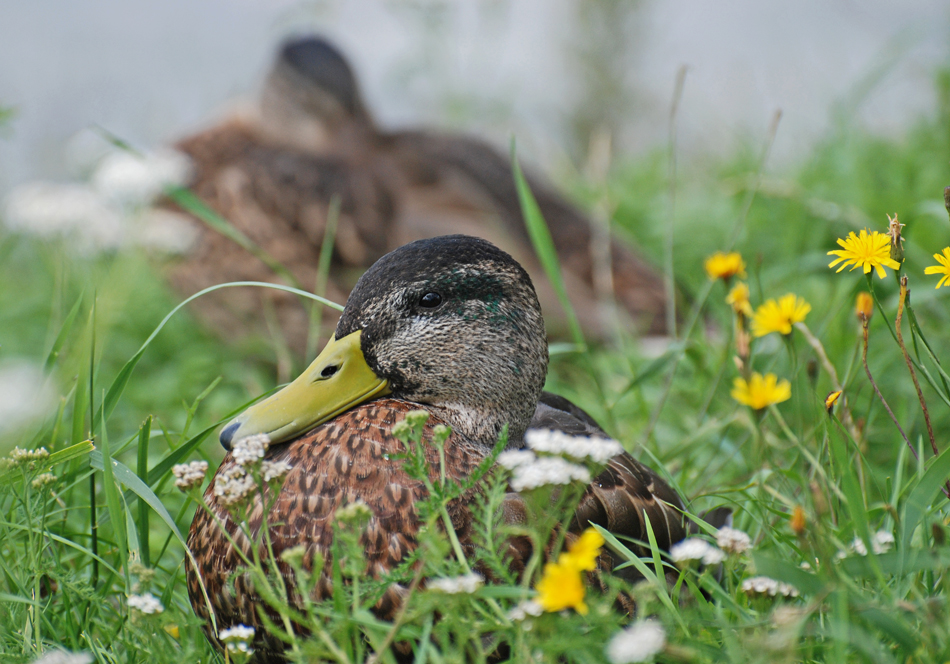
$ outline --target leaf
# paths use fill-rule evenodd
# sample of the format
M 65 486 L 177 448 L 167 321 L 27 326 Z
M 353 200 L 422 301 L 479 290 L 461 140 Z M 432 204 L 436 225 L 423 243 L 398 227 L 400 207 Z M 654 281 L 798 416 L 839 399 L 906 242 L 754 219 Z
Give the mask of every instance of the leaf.
M 107 418 L 111 415 L 135 368 L 147 348 L 172 317 L 187 304 L 201 296 L 225 288 L 252 286 L 284 291 L 307 297 L 339 311 L 343 311 L 343 307 L 325 298 L 311 294 L 295 288 L 272 283 L 247 281 L 219 284 L 202 290 L 189 297 L 179 304 L 168 313 L 150 335 L 131 359 L 127 361 L 111 384 L 99 411 L 97 411 L 93 425 L 93 431 L 97 428 L 103 414 Z
M 915 530 L 932 504 L 933 498 L 950 475 L 950 447 L 935 458 L 908 496 L 903 508 L 903 517 L 901 521 L 901 552 L 909 552 L 910 541 Z
M 99 455 L 103 460 L 101 468 L 103 475 L 103 482 L 109 516 L 112 521 L 120 556 L 120 560 L 124 562 L 128 560 L 128 552 L 127 533 L 125 529 L 126 521 L 126 515 L 120 505 L 119 493 L 116 486 L 108 436 L 106 427 L 103 425 L 101 439 L 101 451 Z
M 45 459 L 37 461 L 38 468 L 45 470 L 57 465 L 83 456 L 92 452 L 95 448 L 91 440 L 86 440 L 53 453 Z M 16 468 L 9 468 L 0 473 L 0 484 L 5 484 L 10 482 L 17 478 L 22 476 Z
M 55 340 L 48 354 L 44 365 L 44 369 L 47 373 L 51 370 L 57 359 L 64 343 L 72 328 L 80 308 L 82 301 L 82 294 L 67 315 Z
M 525 224 L 536 253 L 555 291 L 565 313 L 573 341 L 576 345 L 586 349 L 586 345 L 580 325 L 566 292 L 557 252 L 549 230 L 539 207 L 523 174 L 517 159 L 514 141 L 512 141 L 511 149 L 512 169 Z

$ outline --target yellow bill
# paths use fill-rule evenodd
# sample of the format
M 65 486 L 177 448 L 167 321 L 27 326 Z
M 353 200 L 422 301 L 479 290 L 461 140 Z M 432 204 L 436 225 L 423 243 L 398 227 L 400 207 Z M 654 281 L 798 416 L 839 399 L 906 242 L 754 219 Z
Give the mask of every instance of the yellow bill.
M 378 377 L 368 365 L 361 351 L 360 338 L 362 332 L 356 331 L 338 340 L 331 338 L 324 349 L 309 367 L 295 380 L 277 393 L 247 409 L 225 426 L 220 435 L 220 441 L 227 450 L 233 441 L 256 434 L 266 434 L 273 444 L 291 439 L 361 403 L 390 393 L 388 382 Z

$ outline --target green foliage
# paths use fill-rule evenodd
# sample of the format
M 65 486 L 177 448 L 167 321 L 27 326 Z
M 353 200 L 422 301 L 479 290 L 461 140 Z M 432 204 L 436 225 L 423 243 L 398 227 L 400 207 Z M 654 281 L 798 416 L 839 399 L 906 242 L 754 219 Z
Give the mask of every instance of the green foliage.
M 332 600 L 291 613 L 277 584 L 268 597 L 284 618 L 308 625 L 313 637 L 299 640 L 294 658 L 362 662 L 384 643 L 405 644 L 418 661 L 483 661 L 501 644 L 514 660 L 604 662 L 604 646 L 629 619 L 613 602 L 622 593 L 633 596 L 641 616 L 654 616 L 668 632 L 661 661 L 943 662 L 950 658 L 948 504 L 940 491 L 950 471 L 950 378 L 941 362 L 949 357 L 947 290 L 935 291 L 922 269 L 950 239 L 941 193 L 950 182 L 950 86 L 944 76 L 936 120 L 919 123 L 900 141 L 873 137 L 843 122 L 796 173 L 782 178 L 761 171 L 751 148 L 726 163 L 691 165 L 678 174 L 674 244 L 675 275 L 688 300 L 680 335 L 656 358 L 627 336 L 620 346 L 553 355 L 548 387 L 585 407 L 636 456 L 658 470 L 689 501 L 693 514 L 725 504 L 734 510 L 735 526 L 752 536 L 753 551 L 729 556 L 720 567 L 677 566 L 649 540 L 650 557 L 638 558 L 627 543 L 603 533 L 626 567 L 588 595 L 589 615 L 553 613 L 514 622 L 507 611 L 531 594 L 542 566 L 537 555 L 522 578 L 510 571 L 502 554 L 511 535 L 529 537 L 539 553 L 575 497 L 564 491 L 563 503 L 519 532 L 502 526 L 499 517 L 505 482 L 486 473 L 476 500 L 475 551 L 463 551 L 447 527 L 446 504 L 471 486 L 429 481 L 430 499 L 418 506 L 424 527 L 418 554 L 386 580 L 362 576 L 358 518 L 338 522 Z M 70 243 L 0 234 L 0 361 L 26 357 L 36 365 L 57 397 L 30 426 L 0 429 L 0 455 L 44 446 L 50 454 L 0 468 L 0 660 L 26 663 L 51 646 L 92 652 L 102 662 L 222 661 L 205 639 L 186 597 L 183 538 L 197 505 L 172 485 L 172 466 L 198 456 L 216 467 L 222 455 L 213 435 L 218 426 L 275 383 L 273 350 L 260 339 L 225 345 L 200 328 L 162 283 L 160 268 L 133 251 L 92 257 L 73 254 Z M 744 366 L 791 380 L 792 399 L 754 414 L 728 395 L 736 375 L 733 319 L 723 284 L 708 281 L 701 262 L 711 252 L 728 248 L 737 230 L 754 303 L 795 291 L 813 305 L 806 323 L 837 372 L 853 421 L 825 411 L 824 398 L 835 386 L 815 347 L 798 328 L 784 344 L 774 335 L 755 342 Z M 879 307 L 869 323 L 867 367 L 920 459 L 915 459 L 871 386 L 861 361 L 861 329 L 853 314 L 854 296 L 868 285 L 858 274 L 827 269 L 835 239 L 865 226 L 885 231 L 887 212 L 906 222 L 905 265 L 912 296 L 902 329 L 932 420 L 940 455 L 932 454 L 920 403 L 894 336 L 900 289 L 893 279 L 872 282 Z M 652 255 L 662 255 L 669 206 L 666 159 L 659 152 L 617 168 L 604 187 L 577 188 L 590 202 L 605 196 L 615 205 L 615 228 Z M 497 580 L 472 593 L 440 594 L 423 588 L 419 579 L 464 575 L 477 567 Z M 390 623 L 370 611 L 392 580 L 415 588 L 403 614 Z M 413 475 L 428 478 L 420 429 L 408 424 L 406 463 Z M 764 597 L 742 589 L 756 575 L 794 587 L 798 597 Z M 128 596 L 155 595 L 165 610 L 152 614 L 130 608 Z M 318 576 L 291 558 L 286 559 L 304 586 Z M 248 561 L 266 582 L 274 561 Z M 545 246 L 543 227 L 530 215 L 532 234 Z M 882 530 L 896 540 L 889 551 L 880 543 Z M 544 266 L 558 269 L 548 250 Z

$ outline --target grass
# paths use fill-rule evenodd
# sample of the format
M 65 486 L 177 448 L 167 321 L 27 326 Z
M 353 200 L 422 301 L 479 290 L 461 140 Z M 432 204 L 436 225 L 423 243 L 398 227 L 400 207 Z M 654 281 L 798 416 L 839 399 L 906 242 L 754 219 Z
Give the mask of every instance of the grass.
M 553 356 L 547 387 L 586 408 L 636 456 L 661 472 L 690 502 L 694 513 L 727 504 L 754 543 L 750 553 L 728 557 L 720 571 L 674 567 L 655 550 L 641 560 L 622 542 L 611 542 L 648 581 L 637 586 L 609 577 L 606 592 L 588 591 L 589 614 L 551 613 L 530 620 L 531 629 L 505 615 L 536 581 L 502 575 L 503 583 L 458 596 L 418 591 L 396 626 L 368 613 L 382 583 L 340 584 L 332 602 L 294 617 L 310 625 L 316 637 L 298 643 L 299 656 L 361 662 L 381 643 L 410 641 L 417 661 L 480 661 L 496 642 L 505 642 L 515 660 L 604 662 L 604 644 L 629 620 L 613 606 L 617 592 L 633 593 L 641 616 L 653 616 L 668 633 L 659 661 L 945 662 L 950 656 L 948 505 L 939 488 L 950 473 L 950 391 L 923 342 L 945 363 L 949 357 L 947 290 L 935 291 L 922 269 L 950 239 L 950 226 L 940 196 L 950 181 L 950 82 L 938 81 L 939 111 L 898 141 L 868 135 L 843 122 L 799 169 L 782 177 L 759 169 L 760 146 L 752 145 L 729 160 L 683 167 L 678 177 L 673 252 L 676 281 L 690 297 L 696 324 L 659 358 L 643 357 L 636 340 L 625 336 L 621 345 Z M 200 328 L 186 309 L 173 316 L 140 355 L 142 345 L 180 300 L 165 288 L 159 266 L 132 250 L 97 256 L 74 255 L 69 244 L 4 233 L 0 238 L 0 359 L 27 358 L 42 368 L 57 397 L 31 425 L 0 431 L 0 453 L 44 446 L 51 456 L 8 467 L 0 479 L 0 660 L 28 663 L 49 647 L 92 652 L 100 662 L 222 662 L 207 643 L 186 597 L 183 541 L 196 506 L 169 481 L 172 461 L 203 458 L 215 468 L 223 454 L 214 437 L 217 425 L 275 383 L 276 350 L 259 338 L 224 344 Z M 792 399 L 757 414 L 735 403 L 729 390 L 736 375 L 733 317 L 722 282 L 710 283 L 701 266 L 708 253 L 728 248 L 739 227 L 736 249 L 746 258 L 753 304 L 794 291 L 813 305 L 806 321 L 836 369 L 856 423 L 857 436 L 823 405 L 833 383 L 798 329 L 785 344 L 774 334 L 755 341 L 745 365 L 790 380 Z M 911 302 L 924 338 L 904 325 L 909 354 L 916 361 L 941 455 L 934 459 L 910 374 L 892 332 L 900 293 L 894 277 L 872 283 L 881 308 L 869 320 L 868 368 L 921 460 L 915 460 L 868 381 L 861 360 L 860 325 L 854 315 L 854 296 L 868 285 L 858 273 L 835 274 L 826 267 L 836 239 L 864 226 L 884 230 L 887 212 L 904 221 Z M 592 203 L 605 196 L 616 206 L 615 225 L 653 256 L 663 256 L 670 201 L 666 157 L 658 152 L 618 167 L 603 188 L 576 183 L 577 197 Z M 460 575 L 474 562 L 454 557 L 451 543 L 433 526 L 420 549 L 426 575 Z M 494 487 L 482 509 L 480 562 L 501 570 Z M 740 589 L 755 574 L 794 586 L 798 597 L 759 597 Z M 129 608 L 127 596 L 146 592 L 158 597 L 165 611 L 151 616 Z M 896 539 L 890 551 L 863 556 L 849 552 L 858 538 L 869 551 L 879 530 Z M 433 487 L 435 499 L 423 508 L 428 524 L 437 522 L 452 487 Z M 352 561 L 361 555 L 345 532 L 356 525 L 341 524 L 341 546 L 349 546 Z M 341 578 L 359 579 L 359 565 L 336 569 Z M 529 534 L 542 542 L 551 526 L 538 523 Z M 56 479 L 35 487 L 32 482 L 50 470 Z

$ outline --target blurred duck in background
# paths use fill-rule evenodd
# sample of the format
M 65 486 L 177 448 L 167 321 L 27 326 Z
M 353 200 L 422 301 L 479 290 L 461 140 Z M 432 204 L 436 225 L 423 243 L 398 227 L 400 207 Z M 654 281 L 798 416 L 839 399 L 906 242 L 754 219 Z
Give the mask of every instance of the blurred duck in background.
M 567 330 L 565 316 L 533 250 L 521 212 L 509 157 L 477 138 L 426 130 L 385 132 L 377 128 L 362 99 L 352 68 L 336 47 L 319 37 L 304 37 L 283 44 L 256 106 L 175 145 L 193 161 L 192 192 L 271 258 L 285 267 L 304 289 L 316 288 L 318 259 L 329 224 L 334 246 L 324 295 L 342 304 L 361 273 L 385 253 L 414 240 L 459 233 L 487 239 L 523 263 L 536 285 L 550 335 L 558 336 Z M 526 176 L 549 228 L 562 266 L 568 294 L 588 337 L 602 340 L 610 334 L 600 303 L 613 297 L 629 329 L 652 336 L 666 333 L 666 304 L 662 276 L 632 250 L 611 239 L 597 264 L 601 272 L 597 289 L 591 221 L 538 176 Z M 211 326 L 230 335 L 253 328 L 263 309 L 272 334 L 280 333 L 290 350 L 307 353 L 311 315 L 291 293 L 259 289 L 226 289 L 207 296 L 197 313 Z M 193 219 L 198 235 L 191 252 L 170 266 L 171 284 L 185 296 L 222 282 L 247 280 L 285 282 L 268 264 L 222 233 Z M 326 330 L 334 327 L 338 314 L 327 310 L 321 319 Z M 602 264 L 609 264 L 605 290 Z

